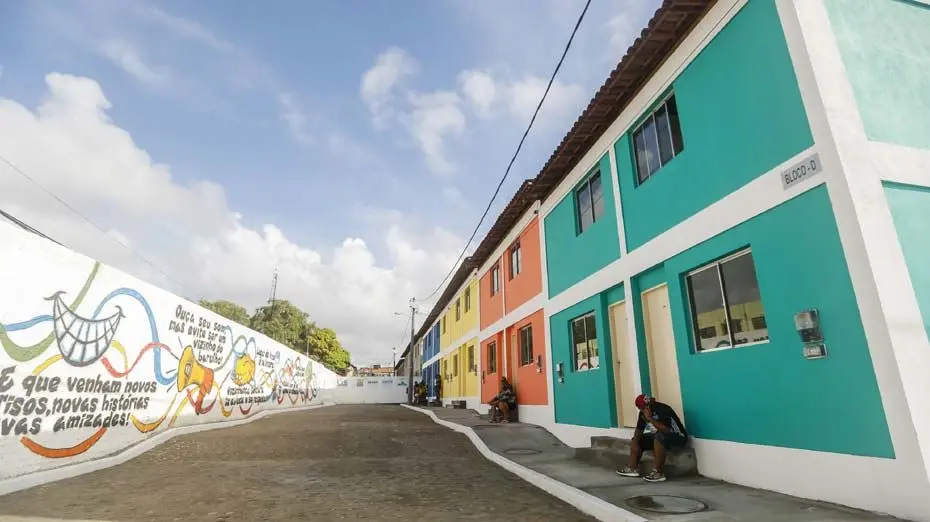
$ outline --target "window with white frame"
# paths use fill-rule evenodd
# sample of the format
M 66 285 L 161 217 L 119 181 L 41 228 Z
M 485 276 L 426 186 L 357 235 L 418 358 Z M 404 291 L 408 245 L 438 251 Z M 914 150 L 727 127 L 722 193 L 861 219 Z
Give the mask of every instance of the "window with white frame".
M 675 157 L 683 151 L 683 142 L 676 100 L 673 94 L 659 105 L 640 125 L 633 133 L 633 145 L 636 163 L 637 179 L 638 183 L 644 182 Z
M 604 207 L 603 190 L 600 172 L 597 172 L 580 184 L 575 190 L 576 215 L 577 229 L 579 234 L 584 232 L 599 219 L 604 215 Z
M 464 309 L 465 313 L 469 312 L 471 308 L 471 301 L 470 288 L 466 288 L 464 292 Z
M 474 350 L 474 345 L 469 345 L 467 348 L 468 371 L 471 372 L 475 371 L 476 367 L 475 363 Z
M 488 363 L 487 374 L 493 374 L 497 372 L 497 348 L 496 341 L 491 341 L 487 346 L 487 359 Z
M 496 295 L 500 290 L 500 265 L 496 264 L 491 270 L 490 285 L 490 292 L 491 296 Z
M 520 274 L 522 266 L 522 257 L 520 244 L 518 240 L 510 249 L 510 278 L 511 280 Z
M 533 350 L 532 325 L 527 325 L 519 330 L 519 341 L 521 360 L 521 365 L 528 365 L 534 363 Z
M 595 369 L 599 367 L 599 357 L 595 316 L 593 312 L 591 312 L 573 320 L 571 324 L 573 347 L 574 369 L 577 371 L 585 371 Z
M 452 364 L 453 368 L 453 377 L 457 377 L 459 372 L 459 358 L 458 354 L 454 354 L 453 356 L 453 360 Z
M 687 288 L 691 311 L 692 327 L 697 351 L 701 351 L 766 342 L 769 338 L 763 305 L 751 250 L 745 250 L 702 267 L 687 275 Z
M 446 333 L 446 318 L 444 315 L 441 321 L 441 327 L 442 333 Z
M 461 318 L 461 300 L 457 298 L 455 305 L 455 319 L 457 323 Z

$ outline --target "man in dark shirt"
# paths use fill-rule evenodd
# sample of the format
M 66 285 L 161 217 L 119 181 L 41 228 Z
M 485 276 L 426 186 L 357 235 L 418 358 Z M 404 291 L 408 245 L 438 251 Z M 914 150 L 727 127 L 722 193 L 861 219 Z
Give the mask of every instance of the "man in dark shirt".
M 663 470 L 666 458 L 667 450 L 682 447 L 686 444 L 688 435 L 682 422 L 674 410 L 669 406 L 645 395 L 639 395 L 634 402 L 640 413 L 631 443 L 630 464 L 616 472 L 622 476 L 635 477 L 641 476 L 638 470 L 642 451 L 654 451 L 655 463 L 654 470 L 642 478 L 648 482 L 660 482 L 666 480 Z M 647 423 L 655 427 L 655 433 L 644 433 Z

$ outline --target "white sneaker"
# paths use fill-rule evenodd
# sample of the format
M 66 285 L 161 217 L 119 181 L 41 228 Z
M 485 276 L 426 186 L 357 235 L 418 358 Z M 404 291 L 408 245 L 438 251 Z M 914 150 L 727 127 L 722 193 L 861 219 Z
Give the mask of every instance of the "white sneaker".
M 629 477 L 640 477 L 639 471 L 629 466 L 626 466 L 616 471 L 617 474 L 622 476 Z

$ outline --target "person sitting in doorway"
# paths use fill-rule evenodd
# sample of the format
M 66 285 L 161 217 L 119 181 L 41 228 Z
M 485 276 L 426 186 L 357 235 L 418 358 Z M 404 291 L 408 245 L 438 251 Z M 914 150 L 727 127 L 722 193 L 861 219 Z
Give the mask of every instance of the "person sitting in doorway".
M 516 406 L 516 396 L 512 386 L 505 377 L 501 377 L 499 393 L 488 403 L 491 407 L 491 422 L 509 423 L 509 414 Z
M 640 459 L 643 451 L 654 451 L 654 469 L 642 478 L 650 482 L 660 482 L 666 480 L 663 470 L 668 450 L 684 447 L 687 442 L 688 435 L 683 424 L 673 408 L 650 397 L 641 394 L 635 398 L 635 403 L 640 413 L 631 443 L 630 464 L 617 471 L 620 475 L 630 477 L 640 477 L 639 469 Z M 655 429 L 654 433 L 644 433 L 647 423 Z

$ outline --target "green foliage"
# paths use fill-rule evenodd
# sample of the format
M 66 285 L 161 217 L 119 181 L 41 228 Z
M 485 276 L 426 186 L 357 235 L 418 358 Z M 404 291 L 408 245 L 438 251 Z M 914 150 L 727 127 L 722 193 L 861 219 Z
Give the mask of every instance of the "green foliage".
M 342 346 L 333 330 L 328 328 L 321 328 L 309 319 L 308 314 L 286 300 L 275 300 L 272 304 L 260 307 L 256 310 L 248 324 L 253 329 L 260 332 L 277 341 L 320 362 L 333 370 L 341 370 L 349 366 L 351 356 Z
M 333 330 L 328 328 L 318 328 L 314 327 L 308 333 L 307 341 L 310 356 L 315 357 L 327 367 L 339 370 L 348 367 L 350 360 L 350 355 L 342 346 Z
M 208 309 L 221 316 L 247 327 L 250 327 L 250 318 L 247 310 L 243 307 L 230 301 L 220 300 L 214 301 L 200 300 L 199 305 L 204 308 Z

